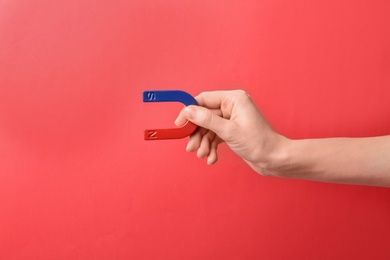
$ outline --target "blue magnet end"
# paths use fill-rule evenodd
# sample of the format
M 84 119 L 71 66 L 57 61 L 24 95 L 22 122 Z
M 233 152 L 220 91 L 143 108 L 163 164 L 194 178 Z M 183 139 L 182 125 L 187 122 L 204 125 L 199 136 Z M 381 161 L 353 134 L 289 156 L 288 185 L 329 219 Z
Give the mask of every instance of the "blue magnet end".
M 198 105 L 198 104 L 194 97 L 193 97 L 189 94 L 183 91 L 177 90 L 155 90 L 151 91 L 144 91 L 143 94 L 143 102 L 180 102 L 187 106 L 192 105 Z

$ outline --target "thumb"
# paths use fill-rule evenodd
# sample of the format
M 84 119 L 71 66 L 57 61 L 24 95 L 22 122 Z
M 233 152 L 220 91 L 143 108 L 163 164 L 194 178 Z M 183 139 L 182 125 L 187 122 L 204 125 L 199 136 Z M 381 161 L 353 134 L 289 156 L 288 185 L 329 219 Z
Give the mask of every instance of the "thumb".
M 195 106 L 191 105 L 186 107 L 183 112 L 184 116 L 190 121 L 199 126 L 210 130 L 215 133 L 223 139 L 224 139 L 225 132 L 227 128 L 227 125 L 229 121 L 219 116 L 208 109 L 200 106 Z

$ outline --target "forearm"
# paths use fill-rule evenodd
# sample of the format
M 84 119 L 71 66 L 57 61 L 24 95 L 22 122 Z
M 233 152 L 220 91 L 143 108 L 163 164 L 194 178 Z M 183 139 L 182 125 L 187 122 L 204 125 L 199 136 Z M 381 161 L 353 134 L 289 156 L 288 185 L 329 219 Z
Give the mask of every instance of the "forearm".
M 369 185 L 390 187 L 390 136 L 383 136 L 381 137 L 359 138 L 329 138 L 321 139 L 291 140 L 285 139 L 275 162 L 271 164 L 271 169 L 267 169 L 274 175 L 284 177 L 298 178 L 328 182 Z

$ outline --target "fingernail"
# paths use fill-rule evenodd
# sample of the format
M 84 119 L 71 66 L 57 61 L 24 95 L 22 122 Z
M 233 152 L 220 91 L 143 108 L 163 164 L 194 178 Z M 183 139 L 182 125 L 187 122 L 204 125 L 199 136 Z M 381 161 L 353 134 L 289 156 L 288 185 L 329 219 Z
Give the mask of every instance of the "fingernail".
M 185 115 L 187 119 L 193 119 L 194 117 L 194 109 L 190 107 L 187 107 L 183 110 L 185 111 Z
M 213 164 L 211 159 L 209 158 L 207 158 L 207 163 L 208 165 L 212 165 Z

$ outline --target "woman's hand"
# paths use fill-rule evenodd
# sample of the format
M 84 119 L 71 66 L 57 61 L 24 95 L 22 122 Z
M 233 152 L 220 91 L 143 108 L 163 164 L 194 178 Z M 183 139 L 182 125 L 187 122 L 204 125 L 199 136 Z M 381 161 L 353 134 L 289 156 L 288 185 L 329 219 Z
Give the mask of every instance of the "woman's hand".
M 182 110 L 175 122 L 176 126 L 181 126 L 188 120 L 201 127 L 195 133 L 190 136 L 186 150 L 190 152 L 197 151 L 197 157 L 202 158 L 207 157 L 207 163 L 210 165 L 215 163 L 218 159 L 217 150 L 219 144 L 225 142 L 236 154 L 242 158 L 256 171 L 264 175 L 268 175 L 270 166 L 274 162 L 274 158 L 282 155 L 280 149 L 283 143 L 288 141 L 288 139 L 274 132 L 268 123 L 256 107 L 247 93 L 240 90 L 226 91 L 203 92 L 195 98 L 200 106 L 189 106 Z

